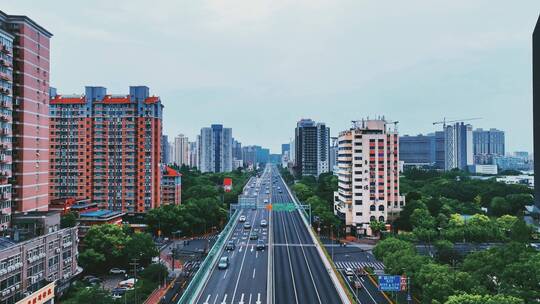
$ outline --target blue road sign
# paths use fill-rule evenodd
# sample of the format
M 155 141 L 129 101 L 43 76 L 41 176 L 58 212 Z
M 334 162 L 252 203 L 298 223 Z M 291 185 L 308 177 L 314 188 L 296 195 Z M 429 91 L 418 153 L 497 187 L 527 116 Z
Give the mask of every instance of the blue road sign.
M 400 291 L 401 287 L 401 277 L 399 276 L 379 275 L 381 276 L 378 276 L 379 286 L 379 290 L 382 291 Z

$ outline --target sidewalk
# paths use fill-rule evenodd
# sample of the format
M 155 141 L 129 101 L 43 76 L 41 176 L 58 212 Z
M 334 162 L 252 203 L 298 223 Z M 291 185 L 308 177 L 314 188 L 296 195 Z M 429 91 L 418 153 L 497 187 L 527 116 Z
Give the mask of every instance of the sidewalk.
M 155 304 L 159 303 L 162 298 L 166 293 L 170 286 L 171 285 L 168 285 L 161 288 L 157 289 L 148 297 L 144 303 L 145 304 Z

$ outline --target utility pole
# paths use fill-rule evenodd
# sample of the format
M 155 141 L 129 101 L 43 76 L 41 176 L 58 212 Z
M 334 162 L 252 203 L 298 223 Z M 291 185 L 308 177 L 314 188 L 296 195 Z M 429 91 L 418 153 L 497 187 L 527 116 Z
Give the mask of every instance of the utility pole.
M 410 304 L 412 300 L 412 298 L 410 292 L 410 276 L 407 276 L 407 303 Z
M 133 258 L 132 260 L 133 262 L 129 264 L 132 265 L 134 268 L 134 290 L 135 304 L 138 304 L 137 290 L 136 286 L 137 280 L 137 268 L 139 264 L 138 261 L 140 259 L 136 258 Z

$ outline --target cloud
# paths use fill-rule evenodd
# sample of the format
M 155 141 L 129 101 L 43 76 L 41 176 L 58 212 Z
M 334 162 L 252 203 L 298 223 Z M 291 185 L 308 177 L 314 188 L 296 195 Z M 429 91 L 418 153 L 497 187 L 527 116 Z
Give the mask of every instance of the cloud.
M 185 133 L 193 137 L 201 127 L 217 121 L 234 128 L 234 136 L 245 143 L 267 145 L 275 150 L 292 135 L 296 119 L 308 116 L 327 122 L 334 132 L 347 128 L 351 119 L 382 114 L 400 121 L 401 131 L 409 133 L 434 131 L 431 122 L 445 116 L 465 117 L 484 116 L 485 120 L 474 122 L 480 127 L 497 127 L 507 131 L 508 150 L 532 149 L 530 104 L 531 106 L 530 38 L 540 7 L 537 0 L 522 0 L 519 5 L 503 0 L 407 1 L 327 0 L 181 0 L 96 0 L 90 5 L 68 0 L 42 1 L 5 0 L 2 9 L 9 13 L 26 14 L 53 32 L 51 81 L 62 92 L 82 92 L 84 85 L 97 84 L 107 86 L 111 92 L 122 93 L 132 84 L 147 84 L 153 92 L 161 96 L 165 104 L 165 131 L 170 134 Z

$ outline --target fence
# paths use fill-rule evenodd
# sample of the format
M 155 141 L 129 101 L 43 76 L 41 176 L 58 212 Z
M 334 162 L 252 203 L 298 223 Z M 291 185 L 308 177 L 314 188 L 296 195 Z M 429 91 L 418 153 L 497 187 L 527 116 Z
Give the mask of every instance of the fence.
M 206 283 L 211 273 L 211 270 L 220 257 L 223 248 L 226 241 L 234 230 L 235 225 L 236 225 L 239 212 L 234 212 L 229 221 L 222 231 L 195 275 L 182 295 L 178 303 L 179 304 L 195 303 L 199 294 Z

